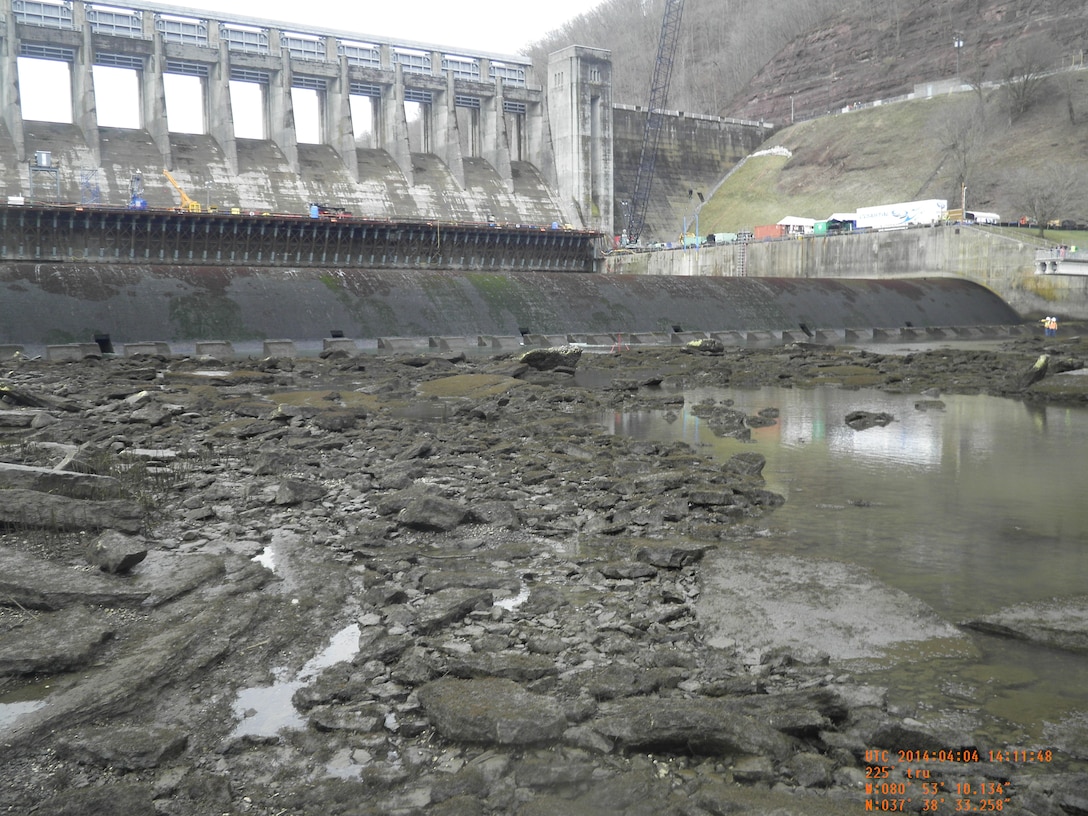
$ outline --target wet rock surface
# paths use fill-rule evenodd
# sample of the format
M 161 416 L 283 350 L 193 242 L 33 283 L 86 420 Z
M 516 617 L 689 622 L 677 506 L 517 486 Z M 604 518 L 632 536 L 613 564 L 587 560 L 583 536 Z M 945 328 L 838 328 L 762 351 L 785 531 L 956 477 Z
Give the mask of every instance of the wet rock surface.
M 675 406 L 683 386 L 827 385 L 924 393 L 931 408 L 940 392 L 991 393 L 1016 399 L 1084 402 L 1083 343 L 1033 338 L 985 351 L 945 348 L 893 354 L 806 345 L 773 349 L 647 348 L 600 356 L 569 348 L 525 362 L 515 356 L 365 356 L 233 362 L 150 357 L 57 364 L 20 360 L 6 367 L 0 484 L 0 812 L 55 814 L 655 814 L 845 814 L 864 810 L 867 749 L 988 747 L 959 713 L 891 709 L 882 690 L 854 682 L 843 658 L 873 654 L 905 638 L 965 642 L 970 635 L 938 621 L 919 603 L 848 570 L 835 575 L 801 558 L 770 570 L 748 546 L 760 521 L 783 501 L 764 487 L 758 453 L 719 463 L 686 446 L 611 436 L 599 429 L 604 412 Z M 1014 813 L 1082 813 L 1086 728 L 1073 717 L 1055 726 L 1065 759 L 1042 766 L 988 764 L 1017 790 Z M 730 436 L 775 420 L 773 409 L 751 417 L 717 403 L 704 412 Z M 292 727 L 277 731 L 275 718 L 243 692 L 281 689 Z M 707 559 L 732 563 L 733 587 L 703 586 Z M 728 631 L 706 624 L 709 603 L 737 605 Z M 1051 357 L 1047 375 L 1023 387 L 1023 375 L 1044 352 Z M 1065 609 L 1051 630 L 1084 613 Z M 1012 630 L 1013 612 L 992 623 Z
M 937 639 L 964 640 L 957 628 L 940 620 L 926 605 L 873 579 L 863 568 L 794 556 L 780 556 L 772 560 L 755 554 L 721 549 L 712 556 L 717 561 L 714 581 L 706 586 L 701 603 L 714 609 L 707 617 L 719 622 L 706 630 L 709 644 L 742 644 L 750 653 L 748 662 L 758 662 L 768 649 L 785 647 L 797 657 L 814 662 L 828 658 L 838 661 L 870 656 L 896 644 Z
M 1055 648 L 1088 654 L 1088 596 L 1057 601 L 1019 605 L 1001 610 L 994 614 L 964 622 L 966 627 L 991 634 L 1029 641 Z

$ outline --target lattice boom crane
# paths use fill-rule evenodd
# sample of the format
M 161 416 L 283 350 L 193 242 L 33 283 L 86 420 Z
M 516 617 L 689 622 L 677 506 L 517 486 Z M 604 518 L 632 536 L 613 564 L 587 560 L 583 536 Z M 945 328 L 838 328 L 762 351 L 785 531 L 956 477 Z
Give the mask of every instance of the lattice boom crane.
M 666 0 L 658 49 L 651 85 L 649 103 L 639 164 L 627 220 L 628 240 L 633 243 L 637 242 L 642 232 L 654 174 L 656 159 L 663 123 L 663 116 L 668 94 L 679 31 L 683 10 L 684 0 Z

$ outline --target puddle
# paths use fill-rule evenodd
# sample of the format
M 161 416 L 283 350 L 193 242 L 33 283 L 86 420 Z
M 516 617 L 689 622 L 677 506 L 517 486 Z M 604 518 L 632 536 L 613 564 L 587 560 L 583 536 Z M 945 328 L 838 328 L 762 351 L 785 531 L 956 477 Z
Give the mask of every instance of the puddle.
M 291 678 L 287 669 L 279 668 L 272 672 L 277 681 L 270 686 L 241 689 L 233 706 L 233 711 L 239 722 L 234 731 L 234 736 L 275 736 L 282 728 L 305 728 L 306 721 L 293 705 L 292 698 L 295 692 L 312 682 L 322 670 L 337 663 L 352 659 L 359 650 L 360 627 L 356 624 L 352 624 L 336 633 L 326 648 L 305 664 L 296 676 Z
M 5 728 L 12 724 L 20 717 L 45 706 L 44 701 L 26 701 L 24 702 L 0 703 L 0 729 Z
M 420 420 L 437 420 L 444 421 L 451 418 L 451 404 L 446 401 L 426 401 L 409 403 L 390 407 L 390 413 L 397 418 Z
M 32 684 L 0 696 L 0 729 L 6 728 L 22 716 L 44 707 L 46 703 L 45 699 L 52 691 L 52 681 Z
M 270 547 L 265 547 L 260 553 L 251 559 L 260 564 L 270 571 L 276 574 L 277 568 L 277 554 L 274 548 Z
M 517 608 L 526 602 L 530 595 L 530 590 L 528 586 L 523 584 L 518 594 L 512 597 L 495 600 L 494 605 L 509 611 Z

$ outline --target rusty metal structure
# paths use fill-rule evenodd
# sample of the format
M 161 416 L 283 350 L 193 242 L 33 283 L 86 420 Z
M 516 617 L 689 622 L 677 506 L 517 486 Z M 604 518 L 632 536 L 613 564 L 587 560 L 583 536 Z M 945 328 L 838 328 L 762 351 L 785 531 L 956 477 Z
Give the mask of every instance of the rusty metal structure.
M 218 266 L 476 270 L 503 272 L 533 271 L 586 273 L 595 271 L 599 233 L 580 230 L 543 228 L 534 226 L 368 220 L 356 218 L 331 219 L 262 214 L 186 213 L 162 210 L 124 210 L 30 205 L 0 208 L 0 261 L 101 262 L 119 264 L 193 264 Z

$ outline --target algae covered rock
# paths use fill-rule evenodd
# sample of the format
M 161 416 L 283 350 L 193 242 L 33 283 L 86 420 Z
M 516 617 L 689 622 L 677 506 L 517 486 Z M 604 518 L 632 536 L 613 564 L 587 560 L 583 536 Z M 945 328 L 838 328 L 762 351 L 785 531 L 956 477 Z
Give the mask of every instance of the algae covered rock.
M 576 367 L 583 351 L 579 346 L 569 345 L 539 349 L 533 349 L 524 353 L 520 358 L 520 362 L 540 371 L 548 371 L 560 368 L 567 368 L 572 369 Z

